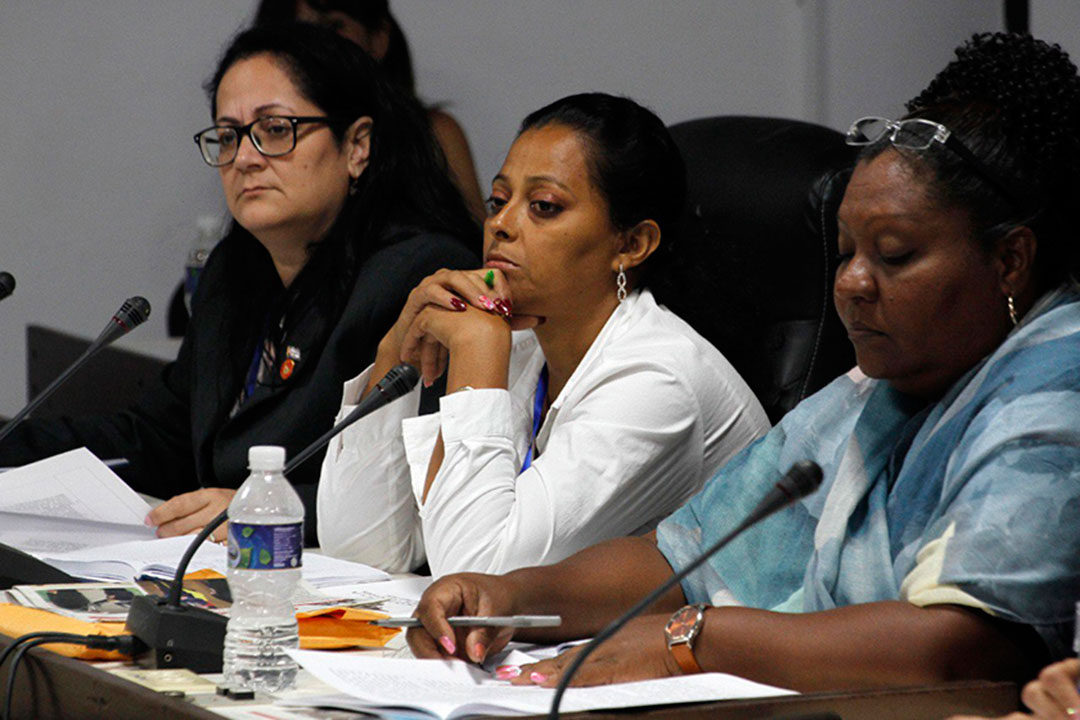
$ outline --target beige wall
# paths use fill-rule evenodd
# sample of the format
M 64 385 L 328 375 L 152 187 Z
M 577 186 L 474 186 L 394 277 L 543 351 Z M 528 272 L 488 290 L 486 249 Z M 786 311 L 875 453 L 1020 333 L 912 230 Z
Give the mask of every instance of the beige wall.
M 143 293 L 154 306 L 154 317 L 137 337 L 163 338 L 166 303 L 179 275 L 197 215 L 224 212 L 215 174 L 199 160 L 190 135 L 208 123 L 201 87 L 227 38 L 251 16 L 254 0 L 189 0 L 149 3 L 144 0 L 4 0 L 0 18 L 0 268 L 16 275 L 19 289 L 0 305 L 0 414 L 13 414 L 25 400 L 25 324 L 34 322 L 94 336 L 126 296 Z M 714 114 L 746 113 L 798 117 L 843 128 L 855 114 L 894 112 L 949 59 L 953 47 L 977 29 L 1000 29 L 1000 2 L 993 0 L 448 0 L 393 0 L 393 6 L 412 43 L 422 96 L 447 103 L 471 138 L 483 186 L 497 169 L 520 119 L 529 111 L 566 93 L 592 89 L 628 94 L 651 106 L 668 122 Z M 1072 0 L 1036 0 L 1036 9 L 1056 4 L 1070 23 L 1072 48 L 1076 46 L 1076 5 Z

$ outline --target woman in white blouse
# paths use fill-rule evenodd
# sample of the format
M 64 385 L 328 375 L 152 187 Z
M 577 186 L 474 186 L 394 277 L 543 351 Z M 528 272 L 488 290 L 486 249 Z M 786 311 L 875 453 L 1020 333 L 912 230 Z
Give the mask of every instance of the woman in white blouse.
M 375 364 L 345 386 L 342 417 L 391 367 L 404 360 L 420 367 L 426 385 L 447 372 L 447 389 L 438 413 L 417 417 L 419 390 L 354 424 L 331 443 L 324 462 L 318 494 L 319 540 L 325 552 L 394 571 L 411 571 L 427 561 L 434 576 L 460 571 L 499 573 L 523 566 L 553 563 L 603 539 L 644 532 L 682 504 L 725 461 L 768 429 L 767 418 L 752 392 L 719 352 L 678 317 L 657 304 L 645 285 L 684 204 L 686 169 L 662 121 L 632 101 L 598 93 L 566 97 L 528 116 L 492 186 L 484 245 L 485 270 L 436 272 L 413 291 L 396 325 L 380 343 Z

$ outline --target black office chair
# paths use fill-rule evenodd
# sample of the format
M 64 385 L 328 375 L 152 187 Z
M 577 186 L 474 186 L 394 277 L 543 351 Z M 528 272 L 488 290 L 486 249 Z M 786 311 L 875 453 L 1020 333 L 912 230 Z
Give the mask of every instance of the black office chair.
M 831 302 L 835 265 L 836 214 L 855 156 L 837 131 L 808 123 L 774 118 L 728 116 L 694 120 L 671 126 L 671 131 L 684 156 L 688 172 L 688 206 L 672 257 L 661 264 L 651 284 L 658 300 L 680 315 L 722 351 L 750 385 L 774 423 L 802 399 L 855 365 L 853 352 Z

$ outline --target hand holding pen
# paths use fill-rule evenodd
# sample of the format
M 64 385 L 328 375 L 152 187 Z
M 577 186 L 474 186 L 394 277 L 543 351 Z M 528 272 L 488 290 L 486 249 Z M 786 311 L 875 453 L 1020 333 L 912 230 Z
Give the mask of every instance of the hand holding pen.
M 514 615 L 512 616 L 453 616 L 445 619 L 450 625 L 456 627 L 497 627 L 520 628 L 556 627 L 561 625 L 562 619 L 560 615 Z M 403 628 L 419 628 L 423 626 L 421 620 L 416 617 L 399 617 L 373 620 L 371 624 L 382 627 Z
M 501 650 L 518 632 L 543 633 L 543 626 L 530 625 L 540 630 L 520 630 L 513 620 L 507 620 L 505 624 L 472 624 L 483 618 L 512 618 L 519 613 L 513 602 L 513 594 L 505 577 L 470 573 L 445 576 L 436 581 L 423 594 L 416 608 L 417 625 L 407 630 L 407 641 L 414 655 L 419 658 L 444 658 L 454 657 L 482 664 L 486 657 Z

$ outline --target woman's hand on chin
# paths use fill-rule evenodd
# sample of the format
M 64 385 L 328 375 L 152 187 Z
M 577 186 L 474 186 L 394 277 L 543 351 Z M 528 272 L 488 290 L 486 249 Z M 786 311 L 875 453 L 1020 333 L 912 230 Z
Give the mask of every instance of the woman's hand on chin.
M 426 308 L 433 307 L 448 311 L 461 312 L 470 307 L 508 319 L 512 317 L 512 301 L 509 288 L 501 272 L 496 269 L 482 269 L 463 271 L 442 269 L 425 278 L 410 294 L 396 322 L 380 344 L 380 351 L 393 356 L 395 364 L 403 356 L 402 348 L 409 331 L 418 315 Z
M 233 488 L 204 488 L 176 496 L 158 506 L 148 514 L 145 521 L 147 525 L 157 526 L 157 536 L 162 538 L 197 533 L 210 521 L 227 508 L 236 492 Z M 210 538 L 218 542 L 226 537 L 226 525 L 221 525 Z
M 431 384 L 446 372 L 450 352 L 454 353 L 459 365 L 481 367 L 498 357 L 508 358 L 510 349 L 510 325 L 505 317 L 471 307 L 449 310 L 429 304 L 417 314 L 405 335 L 400 352 L 400 361 L 419 367 L 426 386 Z M 479 377 L 468 371 L 466 377 Z
M 680 675 L 681 671 L 667 647 L 664 630 L 670 615 L 652 614 L 636 618 L 592 653 L 574 675 L 570 686 L 591 686 L 661 678 Z M 553 658 L 520 666 L 500 666 L 496 671 L 496 678 L 510 681 L 516 685 L 538 685 L 551 688 L 556 687 L 572 662 L 586 645 L 580 645 Z

